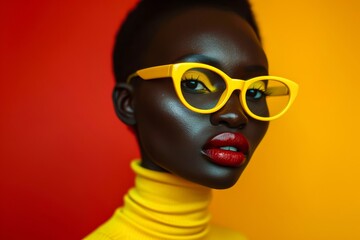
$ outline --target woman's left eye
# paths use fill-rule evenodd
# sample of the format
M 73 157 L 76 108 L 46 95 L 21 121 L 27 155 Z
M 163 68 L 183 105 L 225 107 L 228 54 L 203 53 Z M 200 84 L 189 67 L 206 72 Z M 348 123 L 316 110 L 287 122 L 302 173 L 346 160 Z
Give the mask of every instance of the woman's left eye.
M 266 95 L 265 92 L 259 89 L 249 89 L 248 91 L 247 89 L 246 96 L 247 98 L 253 100 L 259 100 Z

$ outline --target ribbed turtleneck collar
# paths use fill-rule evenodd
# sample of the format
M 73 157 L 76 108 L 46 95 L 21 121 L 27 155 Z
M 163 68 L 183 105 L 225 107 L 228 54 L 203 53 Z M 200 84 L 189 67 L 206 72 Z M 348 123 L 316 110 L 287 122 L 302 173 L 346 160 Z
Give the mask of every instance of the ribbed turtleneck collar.
M 209 225 L 210 215 L 208 211 L 208 207 L 211 197 L 211 189 L 192 183 L 168 173 L 154 171 L 146 169 L 140 166 L 140 161 L 133 161 L 131 166 L 136 174 L 135 188 L 130 189 L 125 198 L 125 202 L 120 214 L 122 219 L 148 236 L 156 239 L 179 240 L 195 240 L 204 238 L 207 234 L 209 230 Z

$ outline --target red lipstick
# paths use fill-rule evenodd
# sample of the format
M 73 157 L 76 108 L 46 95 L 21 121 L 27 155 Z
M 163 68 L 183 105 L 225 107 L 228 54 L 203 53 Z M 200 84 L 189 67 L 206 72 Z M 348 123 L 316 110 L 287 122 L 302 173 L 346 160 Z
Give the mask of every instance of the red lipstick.
M 224 166 L 237 167 L 241 166 L 246 160 L 246 156 L 249 150 L 249 144 L 246 138 L 242 134 L 238 133 L 225 132 L 215 136 L 208 141 L 204 146 L 202 150 L 203 154 L 210 158 L 210 160 L 217 164 Z

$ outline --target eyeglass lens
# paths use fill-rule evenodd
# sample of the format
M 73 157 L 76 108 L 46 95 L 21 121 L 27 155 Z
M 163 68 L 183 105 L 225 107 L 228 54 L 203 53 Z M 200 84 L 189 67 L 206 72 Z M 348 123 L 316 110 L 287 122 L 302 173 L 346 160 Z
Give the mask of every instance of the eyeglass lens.
M 200 68 L 192 68 L 183 73 L 181 80 L 181 91 L 184 98 L 190 105 L 198 109 L 204 110 L 208 110 L 213 108 L 222 100 L 222 96 L 226 90 L 227 85 L 224 79 L 217 73 L 208 69 Z M 249 86 L 246 92 L 246 103 L 250 111 L 254 114 L 261 117 L 270 117 L 275 116 L 283 111 L 286 107 L 289 101 L 289 90 L 286 84 L 280 81 L 269 78 L 270 79 L 256 81 Z

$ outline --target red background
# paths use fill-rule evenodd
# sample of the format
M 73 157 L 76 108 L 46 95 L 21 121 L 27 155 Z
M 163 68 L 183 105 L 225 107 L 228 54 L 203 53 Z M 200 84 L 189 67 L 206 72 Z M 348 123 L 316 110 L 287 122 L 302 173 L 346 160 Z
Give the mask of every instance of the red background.
M 114 114 L 111 97 L 111 93 L 114 82 L 111 67 L 111 53 L 115 33 L 126 12 L 136 2 L 127 0 L 85 1 L 22 0 L 1 2 L 0 8 L 1 40 L 0 100 L 1 106 L 0 117 L 0 177 L 1 183 L 0 212 L 0 239 L 80 239 L 109 217 L 117 206 L 122 205 L 122 197 L 132 183 L 133 178 L 129 166 L 130 160 L 139 155 L 134 138 Z

